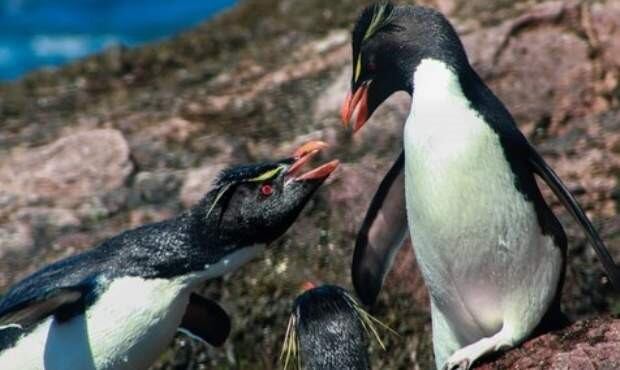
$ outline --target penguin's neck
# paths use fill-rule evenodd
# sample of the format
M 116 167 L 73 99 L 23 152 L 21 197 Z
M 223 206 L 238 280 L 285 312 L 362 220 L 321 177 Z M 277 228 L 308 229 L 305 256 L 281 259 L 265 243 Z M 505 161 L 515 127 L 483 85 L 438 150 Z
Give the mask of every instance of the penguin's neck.
M 139 276 L 145 278 L 153 278 L 178 279 L 185 284 L 192 285 L 214 278 L 233 271 L 260 253 L 265 244 L 251 243 L 238 244 L 233 240 L 227 240 L 220 237 L 212 225 L 208 224 L 204 216 L 192 208 L 175 218 L 158 223 L 147 225 L 120 236 L 128 240 L 109 244 L 106 250 L 101 249 L 100 254 L 113 253 L 117 255 L 116 260 L 122 267 L 121 272 L 116 275 Z M 128 243 L 132 248 L 121 248 Z
M 454 99 L 465 99 L 461 86 L 457 72 L 442 61 L 430 58 L 427 58 L 422 60 L 416 69 L 413 76 L 413 83 L 414 89 L 412 99 L 419 104 L 428 103 L 434 106 L 438 103 L 444 103 L 447 98 Z
M 439 158 L 445 158 L 458 155 L 472 143 L 472 139 L 479 135 L 484 123 L 480 116 L 472 108 L 471 103 L 465 95 L 458 74 L 445 63 L 436 59 L 423 59 L 414 72 L 413 83 L 412 105 L 405 127 L 404 139 L 407 157 L 407 148 L 416 148 Z
M 214 264 L 206 264 L 203 271 L 196 274 L 194 282 L 198 283 L 215 278 L 234 271 L 257 256 L 265 250 L 265 244 L 257 244 L 240 248 L 233 252 L 226 255 Z

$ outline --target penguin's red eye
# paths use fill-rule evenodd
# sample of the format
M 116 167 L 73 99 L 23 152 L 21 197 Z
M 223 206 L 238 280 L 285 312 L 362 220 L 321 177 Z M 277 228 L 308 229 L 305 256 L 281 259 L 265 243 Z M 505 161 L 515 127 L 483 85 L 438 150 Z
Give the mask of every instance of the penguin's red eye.
M 262 195 L 266 196 L 270 196 L 273 192 L 273 188 L 271 185 L 267 184 L 263 184 L 260 188 L 260 191 Z
M 372 72 L 374 72 L 376 69 L 376 64 L 373 62 L 369 62 L 367 66 L 367 71 Z

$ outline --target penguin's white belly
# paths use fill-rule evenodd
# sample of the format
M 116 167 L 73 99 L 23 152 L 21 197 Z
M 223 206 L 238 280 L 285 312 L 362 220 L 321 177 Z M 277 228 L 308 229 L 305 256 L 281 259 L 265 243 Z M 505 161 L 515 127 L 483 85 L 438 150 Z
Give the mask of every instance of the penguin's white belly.
M 188 284 L 183 282 L 183 278 L 173 279 L 144 279 L 137 277 L 125 277 L 112 281 L 96 302 L 82 315 L 77 316 L 61 324 L 50 318 L 43 322 L 29 334 L 19 340 L 15 346 L 0 353 L 0 368 L 4 370 L 65 370 L 69 369 L 84 370 L 136 370 L 145 369 L 152 364 L 170 342 L 173 337 L 185 311 L 189 296 Z
M 468 341 L 497 332 L 508 314 L 519 311 L 514 305 L 530 305 L 532 309 L 532 320 L 540 319 L 538 311 L 544 311 L 553 296 L 561 266 L 561 256 L 551 237 L 542 234 L 533 205 L 516 189 L 514 176 L 503 152 L 498 136 L 470 106 L 461 91 L 456 77 L 440 62 L 426 60 L 421 63 L 416 72 L 412 110 L 405 127 L 405 150 L 407 215 L 416 256 L 435 305 L 448 317 L 453 330 Z

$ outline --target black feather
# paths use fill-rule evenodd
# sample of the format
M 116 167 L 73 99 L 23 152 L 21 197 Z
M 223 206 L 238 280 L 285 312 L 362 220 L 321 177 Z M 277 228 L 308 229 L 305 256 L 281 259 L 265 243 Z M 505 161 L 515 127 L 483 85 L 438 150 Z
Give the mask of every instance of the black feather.
M 296 321 L 297 325 L 296 329 L 299 338 L 301 361 L 304 370 L 365 370 L 370 368 L 367 349 L 369 341 L 362 319 L 359 313 L 355 308 L 357 304 L 349 294 L 341 287 L 329 285 L 324 285 L 305 292 L 295 300 L 293 314 L 297 316 Z
M 394 10 L 394 5 L 389 2 L 380 2 L 368 6 L 363 10 L 356 23 L 352 35 L 352 42 L 354 61 L 359 53 L 364 40 L 369 38 L 375 33 L 387 25 L 388 25 Z M 370 26 L 382 7 L 383 9 L 379 23 L 373 30 L 372 34 L 367 34 Z

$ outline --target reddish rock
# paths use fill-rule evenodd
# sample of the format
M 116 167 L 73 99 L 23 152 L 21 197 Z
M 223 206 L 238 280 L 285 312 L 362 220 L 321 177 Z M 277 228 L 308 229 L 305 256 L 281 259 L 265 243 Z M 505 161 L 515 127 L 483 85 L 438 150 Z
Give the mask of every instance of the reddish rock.
M 0 192 L 16 195 L 18 204 L 38 204 L 45 203 L 68 207 L 77 206 L 85 198 L 113 190 L 123 185 L 132 168 L 127 144 L 120 131 L 104 129 L 81 132 L 59 139 L 52 143 L 26 151 L 20 150 L 13 150 L 8 157 L 0 162 Z
M 604 370 L 620 369 L 620 319 L 609 317 L 601 317 L 577 322 L 561 331 L 547 334 L 530 340 L 515 349 L 511 350 L 495 359 L 486 361 L 474 369 L 482 370 L 513 370 L 536 369 L 571 370 Z
M 596 46 L 606 64 L 610 67 L 620 68 L 620 3 L 612 1 L 605 4 L 596 3 L 591 6 L 591 18 L 590 22 L 597 44 Z
M 561 121 L 569 116 L 582 115 L 590 100 L 592 102 L 594 73 L 593 68 L 589 61 L 589 50 L 586 42 L 574 35 L 565 33 L 561 29 L 547 26 L 522 33 L 509 41 L 506 50 L 501 54 L 494 75 L 506 76 L 504 78 L 491 80 L 491 84 L 495 91 L 509 108 L 518 122 L 523 123 L 533 122 L 537 123 L 546 119 L 552 122 Z
M 556 124 L 570 117 L 583 116 L 596 103 L 595 92 L 598 77 L 596 68 L 591 58 L 591 42 L 575 33 L 566 32 L 567 27 L 585 27 L 575 20 L 586 16 L 585 9 L 581 12 L 577 2 L 567 2 L 551 1 L 533 7 L 516 18 L 507 20 L 497 26 L 481 29 L 464 36 L 463 40 L 472 63 L 510 110 L 519 124 Z M 609 22 L 620 25 L 617 17 Z

